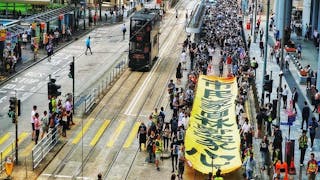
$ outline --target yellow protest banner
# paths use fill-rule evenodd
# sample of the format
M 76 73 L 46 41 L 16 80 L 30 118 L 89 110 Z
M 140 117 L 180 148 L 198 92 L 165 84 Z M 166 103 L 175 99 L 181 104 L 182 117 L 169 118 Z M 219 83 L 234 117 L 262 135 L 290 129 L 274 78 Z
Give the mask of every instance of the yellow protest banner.
M 185 143 L 186 158 L 193 168 L 200 172 L 207 174 L 211 172 L 215 173 L 218 168 L 221 170 L 222 174 L 229 173 L 238 169 L 242 165 L 240 153 L 240 137 L 235 117 L 235 102 L 237 94 L 237 86 L 235 78 L 221 78 L 213 76 L 205 76 L 201 75 L 199 78 L 195 97 L 190 119 L 189 126 L 186 132 Z

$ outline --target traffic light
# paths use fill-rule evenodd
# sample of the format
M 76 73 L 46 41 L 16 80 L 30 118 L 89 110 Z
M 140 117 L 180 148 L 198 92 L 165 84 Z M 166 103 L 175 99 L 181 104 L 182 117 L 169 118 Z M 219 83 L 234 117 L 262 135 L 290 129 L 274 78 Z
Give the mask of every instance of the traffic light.
M 69 78 L 74 78 L 74 62 L 71 62 L 70 65 L 70 70 L 69 75 L 68 73 Z
M 10 97 L 9 101 L 10 105 L 9 106 L 9 110 L 8 114 L 9 118 L 11 118 L 13 123 L 15 123 L 16 119 L 16 107 L 17 101 L 16 97 Z
M 53 96 L 57 97 L 61 95 L 61 92 L 58 90 L 62 87 L 59 85 L 55 84 L 56 80 L 54 79 L 50 79 L 50 82 L 48 82 L 48 95 L 49 99 Z
M 266 91 L 270 93 L 272 93 L 273 80 L 265 80 L 263 87 L 264 91 Z

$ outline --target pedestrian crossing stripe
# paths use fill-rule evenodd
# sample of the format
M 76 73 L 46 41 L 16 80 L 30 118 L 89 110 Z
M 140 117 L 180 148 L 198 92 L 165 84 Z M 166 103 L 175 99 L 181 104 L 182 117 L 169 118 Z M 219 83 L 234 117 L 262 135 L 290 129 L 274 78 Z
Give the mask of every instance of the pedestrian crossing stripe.
M 12 151 L 13 149 L 14 151 L 15 146 L 15 142 L 11 143 L 2 153 L 2 157 L 7 157 Z M 18 137 L 18 145 L 20 144 L 27 138 L 28 134 L 27 132 L 22 132 Z
M 123 146 L 123 148 L 129 148 L 131 145 L 133 141 L 137 135 L 138 130 L 141 123 L 142 122 L 136 122 L 133 127 L 128 137 Z
M 2 144 L 9 139 L 10 135 L 9 131 L 8 133 L 7 133 L 2 137 L 0 139 L 0 146 Z
M 110 138 L 109 142 L 107 143 L 107 147 L 112 147 L 117 139 L 121 132 L 121 131 L 125 125 L 126 123 L 126 121 L 121 121 L 117 128 Z
M 22 157 L 26 157 L 29 156 L 32 151 L 32 149 L 35 145 L 34 142 L 33 142 L 29 143 L 29 144 L 26 148 L 25 147 L 21 154 Z
M 93 122 L 94 120 L 94 118 L 90 118 L 85 124 L 83 127 L 83 128 L 77 135 L 72 142 L 72 144 L 76 144 L 79 143 L 79 142 L 84 134 L 86 133 Z
M 104 131 L 108 126 L 110 124 L 110 120 L 105 120 L 105 121 L 99 129 L 98 131 L 90 143 L 90 146 L 94 146 L 100 138 L 102 135 Z

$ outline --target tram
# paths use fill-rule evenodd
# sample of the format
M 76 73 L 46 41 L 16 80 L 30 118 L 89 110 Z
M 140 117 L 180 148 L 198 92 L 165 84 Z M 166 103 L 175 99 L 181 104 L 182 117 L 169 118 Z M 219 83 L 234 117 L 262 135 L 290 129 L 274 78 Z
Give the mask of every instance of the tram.
M 159 37 L 160 21 L 160 17 L 156 10 L 148 9 L 144 8 L 134 14 L 130 19 L 130 29 L 129 52 L 129 68 L 134 71 L 149 71 L 152 67 L 158 57 L 159 51 Z

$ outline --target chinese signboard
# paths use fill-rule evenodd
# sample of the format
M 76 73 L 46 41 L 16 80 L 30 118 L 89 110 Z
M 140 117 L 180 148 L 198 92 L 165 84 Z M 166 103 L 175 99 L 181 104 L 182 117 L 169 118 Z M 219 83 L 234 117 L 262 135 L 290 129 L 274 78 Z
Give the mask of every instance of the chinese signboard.
M 237 86 L 235 78 L 220 78 L 212 76 L 205 76 L 201 75 L 199 78 L 196 95 L 190 118 L 189 127 L 186 133 L 185 144 L 186 156 L 187 160 L 191 162 L 193 168 L 200 172 L 207 174 L 213 170 L 214 174 L 218 168 L 224 173 L 229 173 L 236 170 L 241 167 L 242 164 L 240 156 L 240 137 L 235 117 L 235 102 L 237 94 Z

